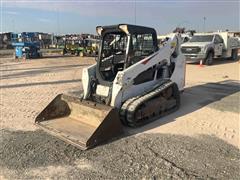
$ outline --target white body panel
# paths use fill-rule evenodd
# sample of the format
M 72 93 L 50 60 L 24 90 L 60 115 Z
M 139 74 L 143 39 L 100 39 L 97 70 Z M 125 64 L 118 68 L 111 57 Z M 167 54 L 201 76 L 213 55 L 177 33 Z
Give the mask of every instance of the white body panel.
M 175 60 L 175 69 L 171 77 L 171 80 L 177 84 L 180 91 L 183 91 L 185 86 L 185 79 L 186 67 L 186 63 L 185 56 L 182 54 L 180 54 Z
M 96 75 L 96 64 L 93 65 L 86 68 L 83 68 L 82 75 L 82 82 L 84 94 L 84 98 L 85 100 L 88 96 L 90 91 L 90 80 L 91 76 L 95 77 Z

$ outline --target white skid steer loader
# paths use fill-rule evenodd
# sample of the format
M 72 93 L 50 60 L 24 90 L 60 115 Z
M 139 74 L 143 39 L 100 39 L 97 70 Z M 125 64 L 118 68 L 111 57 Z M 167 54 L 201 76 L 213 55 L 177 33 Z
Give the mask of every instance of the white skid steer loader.
M 178 109 L 180 105 L 180 93 L 183 89 L 185 84 L 185 58 L 180 51 L 181 39 L 180 34 L 174 34 L 165 42 L 161 48 L 158 47 L 156 31 L 152 28 L 140 26 L 124 24 L 109 26 L 97 26 L 97 32 L 101 37 L 101 43 L 99 53 L 96 64 L 83 69 L 82 79 L 83 91 L 81 95 L 60 94 L 38 115 L 35 121 L 37 125 L 53 135 L 58 137 L 82 149 L 87 149 L 97 145 L 119 135 L 123 132 L 123 124 L 128 126 L 135 127 L 143 125 L 157 119 Z

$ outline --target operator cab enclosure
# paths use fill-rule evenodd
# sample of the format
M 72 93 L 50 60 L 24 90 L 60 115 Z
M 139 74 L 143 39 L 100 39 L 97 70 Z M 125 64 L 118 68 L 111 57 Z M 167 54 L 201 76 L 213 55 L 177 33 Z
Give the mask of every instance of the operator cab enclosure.
M 148 56 L 152 54 L 158 50 L 157 39 L 156 31 L 152 28 L 140 26 L 125 24 L 118 24 L 120 25 L 104 26 L 98 26 L 96 29 L 97 33 L 101 36 L 100 49 L 98 58 L 97 62 L 96 75 L 98 80 L 104 84 L 110 84 L 115 78 L 118 72 L 118 71 L 122 71 L 127 68 Z

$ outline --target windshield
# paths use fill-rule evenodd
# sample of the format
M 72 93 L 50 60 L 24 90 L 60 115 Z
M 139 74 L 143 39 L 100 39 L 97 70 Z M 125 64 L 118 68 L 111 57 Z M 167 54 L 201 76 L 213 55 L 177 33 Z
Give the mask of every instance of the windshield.
M 100 56 L 100 71 L 104 80 L 111 81 L 114 79 L 118 71 L 122 71 L 124 67 L 124 63 L 126 58 L 127 40 L 128 38 L 126 34 L 122 32 L 116 33 L 108 33 L 103 37 L 102 42 L 102 50 Z
M 211 42 L 213 39 L 213 35 L 195 35 L 197 36 L 193 36 L 191 40 L 188 42 Z
M 102 55 L 101 53 L 102 58 L 111 57 L 109 56 L 116 55 L 125 54 L 127 45 L 127 35 L 123 33 L 118 33 L 120 34 L 106 34 L 104 37 L 103 42 L 102 46 L 103 44 Z

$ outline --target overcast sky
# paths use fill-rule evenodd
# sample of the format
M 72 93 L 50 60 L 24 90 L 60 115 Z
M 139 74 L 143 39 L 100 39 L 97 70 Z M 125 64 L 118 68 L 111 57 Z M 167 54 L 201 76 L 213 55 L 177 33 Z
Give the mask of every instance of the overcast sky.
M 189 29 L 194 29 L 198 31 L 203 31 L 204 23 L 203 17 L 206 17 L 206 30 L 210 31 L 222 29 L 237 30 L 239 31 L 240 4 L 240 0 L 214 0 L 210 1 L 204 0 L 171 0 L 159 1 L 155 0 L 151 1 L 144 0 L 130 0 L 116 1 L 106 0 L 102 1 L 66 0 L 0 0 L 1 4 L 1 27 L 0 31 L 12 31 L 16 32 L 29 31 L 45 32 L 64 33 L 81 33 L 86 32 L 91 33 L 95 33 L 95 27 L 98 25 L 106 25 L 124 23 L 135 24 L 135 8 L 136 10 L 136 24 L 154 27 L 160 35 L 171 31 L 177 26 L 183 26 Z

